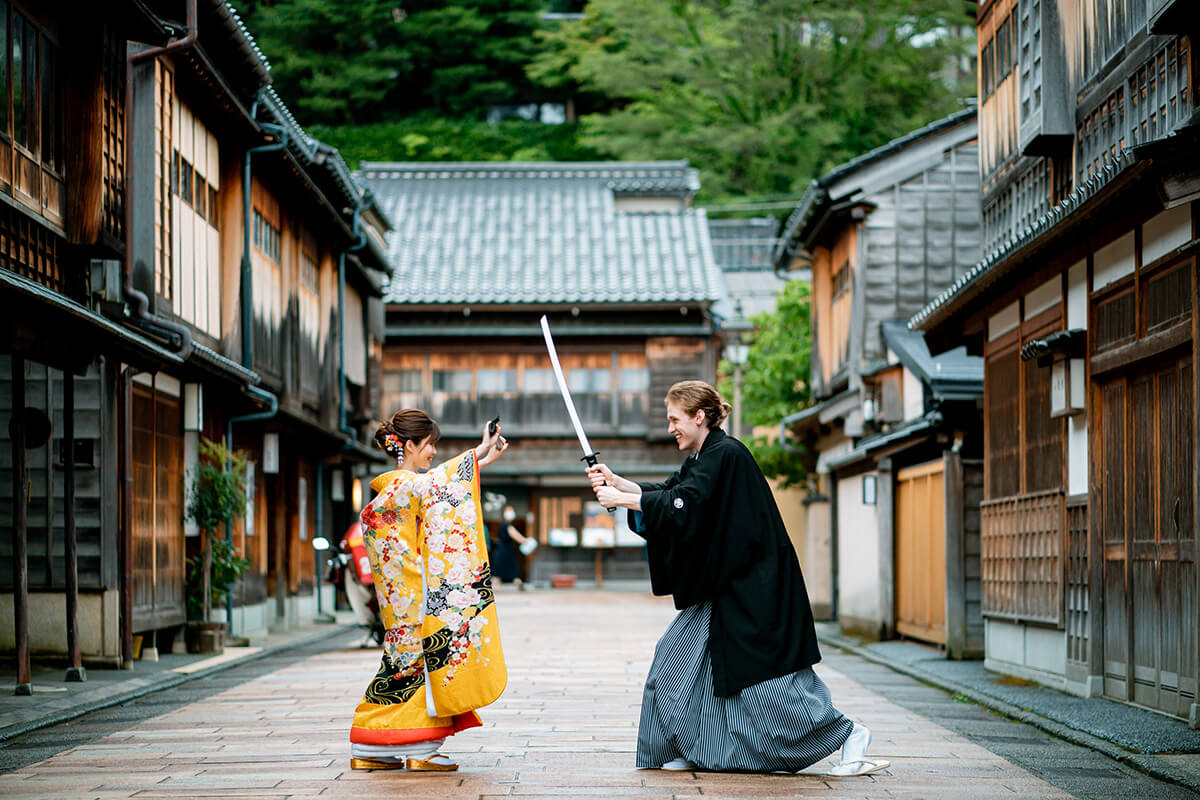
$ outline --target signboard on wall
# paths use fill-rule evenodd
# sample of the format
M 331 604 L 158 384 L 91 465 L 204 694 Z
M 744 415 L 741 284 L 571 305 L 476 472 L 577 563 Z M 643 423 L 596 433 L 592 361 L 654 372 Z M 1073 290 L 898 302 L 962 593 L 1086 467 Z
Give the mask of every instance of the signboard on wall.
M 579 539 L 577 531 L 572 528 L 553 528 L 548 531 L 547 538 L 548 544 L 553 547 L 574 547 L 578 545 Z
M 610 513 L 596 501 L 588 501 L 583 504 L 583 514 L 584 518 L 581 535 L 581 546 L 589 548 L 610 548 L 615 546 L 615 539 L 616 533 L 614 515 Z

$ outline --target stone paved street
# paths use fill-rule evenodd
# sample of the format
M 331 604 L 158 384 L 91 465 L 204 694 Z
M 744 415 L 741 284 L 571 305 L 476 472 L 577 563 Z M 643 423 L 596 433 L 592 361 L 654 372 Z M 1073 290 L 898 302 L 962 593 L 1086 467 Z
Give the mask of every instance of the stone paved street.
M 818 775 L 824 764 L 798 776 L 677 773 L 633 769 L 640 689 L 656 640 L 674 613 L 670 604 L 637 592 L 501 592 L 500 616 L 510 678 L 504 698 L 483 712 L 485 726 L 452 738 L 446 747 L 463 765 L 458 773 L 437 775 L 350 771 L 347 733 L 353 707 L 376 667 L 380 651 L 338 647 L 297 660 L 201 699 L 126 726 L 0 776 L 0 796 L 12 800 L 68 800 L 134 798 L 393 798 L 556 797 L 654 800 L 669 797 L 972 798 L 1056 798 L 1072 796 L 973 742 L 857 683 L 829 664 L 818 667 L 842 712 L 868 723 L 876 735 L 871 754 L 893 761 L 891 770 L 863 779 L 829 779 Z

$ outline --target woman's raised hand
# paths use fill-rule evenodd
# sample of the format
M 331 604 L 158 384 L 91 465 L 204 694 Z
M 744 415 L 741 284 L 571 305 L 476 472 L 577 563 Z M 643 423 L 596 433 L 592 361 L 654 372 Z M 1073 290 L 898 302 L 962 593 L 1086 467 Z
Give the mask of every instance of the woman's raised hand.
M 497 460 L 508 447 L 508 441 L 501 435 L 499 423 L 493 434 L 490 430 L 490 423 L 484 426 L 481 442 L 475 449 L 477 465 L 483 467 Z

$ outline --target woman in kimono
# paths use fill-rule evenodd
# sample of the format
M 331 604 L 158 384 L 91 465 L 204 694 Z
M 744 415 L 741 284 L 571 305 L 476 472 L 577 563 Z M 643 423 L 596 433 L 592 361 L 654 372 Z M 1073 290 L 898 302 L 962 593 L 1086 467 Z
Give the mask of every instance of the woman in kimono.
M 452 771 L 459 765 L 438 750 L 448 736 L 481 724 L 476 709 L 494 702 L 504 690 L 507 677 L 498 629 L 480 497 L 479 470 L 501 456 L 508 444 L 497 428 L 492 433 L 486 426 L 480 444 L 430 469 L 440 433 L 437 423 L 423 411 L 405 408 L 378 429 L 375 443 L 396 460 L 397 468 L 374 478 L 370 487 L 379 494 L 361 513 L 362 530 L 386 631 L 381 667 L 356 709 L 350 736 L 352 769 L 405 769 L 413 771 Z
M 841 715 L 832 705 L 830 691 L 811 667 L 821 659 L 812 614 L 798 561 L 768 484 L 748 449 L 718 427 L 731 409 L 714 389 L 701 381 L 683 381 L 672 386 L 666 397 L 668 430 L 689 457 L 663 484 L 637 483 L 618 476 L 603 464 L 588 470 L 598 501 L 606 507 L 623 506 L 632 510 L 631 525 L 646 541 L 654 594 L 671 595 L 680 612 L 659 641 L 643 692 L 636 761 L 637 768 L 754 772 L 799 771 L 842 749 L 842 761 L 828 774 L 859 775 L 884 769 L 890 763 L 866 758 L 871 731 Z

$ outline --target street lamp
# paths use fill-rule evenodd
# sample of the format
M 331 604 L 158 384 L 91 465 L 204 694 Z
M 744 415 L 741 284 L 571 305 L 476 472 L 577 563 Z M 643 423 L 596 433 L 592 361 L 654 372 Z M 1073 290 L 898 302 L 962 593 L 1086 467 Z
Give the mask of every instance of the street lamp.
M 724 352 L 726 359 L 732 364 L 734 371 L 733 433 L 735 438 L 741 439 L 742 384 L 742 369 L 748 360 L 749 350 L 749 345 L 736 341 L 727 345 Z

